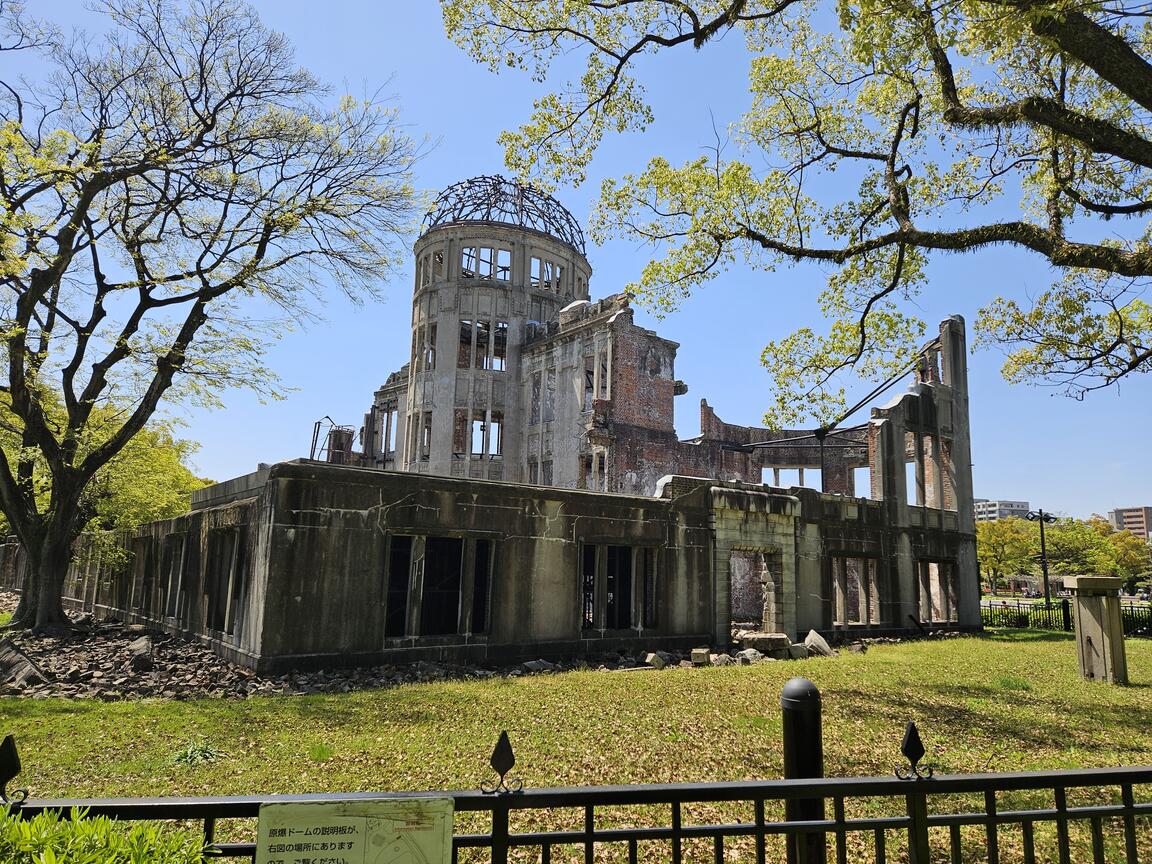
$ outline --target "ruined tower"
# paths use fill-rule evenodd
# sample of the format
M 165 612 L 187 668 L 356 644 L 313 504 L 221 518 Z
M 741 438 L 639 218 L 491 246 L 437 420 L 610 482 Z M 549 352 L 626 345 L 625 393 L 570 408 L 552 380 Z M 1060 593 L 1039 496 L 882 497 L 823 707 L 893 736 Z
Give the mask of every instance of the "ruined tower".
M 413 246 L 416 264 L 409 363 L 378 389 L 364 427 L 364 461 L 374 467 L 441 475 L 524 482 L 526 435 L 520 347 L 555 320 L 564 306 L 587 298 L 591 269 L 586 258 L 583 232 L 574 217 L 555 199 L 531 187 L 498 177 L 478 177 L 450 186 L 437 199 L 424 221 L 422 234 Z

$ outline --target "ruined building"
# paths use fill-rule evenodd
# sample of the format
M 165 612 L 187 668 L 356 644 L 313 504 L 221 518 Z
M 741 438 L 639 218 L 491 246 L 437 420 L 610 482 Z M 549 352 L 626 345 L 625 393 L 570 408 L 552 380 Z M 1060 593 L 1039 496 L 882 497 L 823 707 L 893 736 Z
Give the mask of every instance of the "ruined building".
M 479 178 L 450 188 L 438 199 L 417 242 L 410 357 L 375 394 L 356 452 L 352 429 L 333 428 L 326 443 L 327 458 L 277 464 L 195 493 L 190 515 L 145 526 L 122 541 L 131 555 L 109 560 L 82 543 L 64 590 L 72 608 L 131 618 L 201 639 L 226 656 L 265 671 L 325 663 L 368 663 L 425 658 L 490 661 L 664 647 L 727 646 L 734 619 L 800 638 L 811 628 L 832 635 L 979 627 L 964 326 L 961 318 L 946 319 L 909 376 L 910 386 L 854 428 L 779 432 L 725 424 L 702 400 L 700 436 L 681 441 L 673 428 L 673 399 L 687 389 L 674 375 L 676 344 L 636 325 L 626 296 L 590 300 L 591 273 L 579 224 L 554 198 L 498 178 Z M 782 469 L 820 469 L 823 491 L 778 485 Z M 13 543 L 0 548 L 0 583 L 20 585 L 21 552 Z M 854 498 L 855 471 L 869 471 L 871 497 Z

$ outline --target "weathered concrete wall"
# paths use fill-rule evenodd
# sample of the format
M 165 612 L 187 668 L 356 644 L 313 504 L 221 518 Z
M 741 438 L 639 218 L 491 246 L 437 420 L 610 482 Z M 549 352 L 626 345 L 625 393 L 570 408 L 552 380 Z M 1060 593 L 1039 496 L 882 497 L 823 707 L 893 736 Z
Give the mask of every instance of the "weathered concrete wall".
M 260 499 L 251 497 L 212 508 L 200 509 L 179 518 L 150 523 L 137 530 L 116 535 L 109 545 L 81 537 L 63 587 L 65 606 L 75 614 L 90 613 L 98 617 L 111 615 L 130 622 L 142 622 L 198 640 L 235 662 L 255 667 L 260 653 L 263 607 L 266 596 L 268 525 L 260 519 Z M 17 542 L 0 544 L 0 585 L 17 590 L 21 589 L 23 551 Z M 220 498 L 231 487 L 220 484 Z
M 441 656 L 463 653 L 476 658 L 602 650 L 596 640 L 659 642 L 662 637 L 709 638 L 712 620 L 707 525 L 694 525 L 670 501 L 437 478 L 292 463 L 275 466 L 270 480 L 272 516 L 269 568 L 276 589 L 267 600 L 262 657 L 281 658 L 326 655 L 375 655 L 383 651 L 419 653 L 431 647 L 442 647 Z M 490 625 L 482 631 L 426 636 L 420 632 L 419 616 L 408 614 L 405 635 L 384 639 L 386 557 L 389 540 L 398 536 L 490 539 L 497 547 L 489 596 Z M 590 631 L 581 629 L 580 554 L 585 543 L 657 549 L 656 626 Z M 422 572 L 418 557 L 412 563 L 409 602 L 420 602 Z

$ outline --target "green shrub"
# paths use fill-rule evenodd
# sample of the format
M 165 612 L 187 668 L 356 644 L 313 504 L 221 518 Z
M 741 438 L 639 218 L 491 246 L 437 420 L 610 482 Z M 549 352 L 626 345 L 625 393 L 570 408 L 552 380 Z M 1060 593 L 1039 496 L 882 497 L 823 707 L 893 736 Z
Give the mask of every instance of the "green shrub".
M 203 738 L 187 742 L 173 755 L 172 760 L 175 764 L 180 764 L 188 766 L 193 766 L 217 761 L 225 755 L 223 751 L 209 744 Z
M 0 864 L 159 864 L 199 864 L 204 861 L 201 836 L 192 832 L 153 822 L 119 823 L 105 817 L 86 817 L 83 811 L 73 810 L 67 819 L 54 812 L 42 813 L 27 821 L 5 812 L 0 819 Z

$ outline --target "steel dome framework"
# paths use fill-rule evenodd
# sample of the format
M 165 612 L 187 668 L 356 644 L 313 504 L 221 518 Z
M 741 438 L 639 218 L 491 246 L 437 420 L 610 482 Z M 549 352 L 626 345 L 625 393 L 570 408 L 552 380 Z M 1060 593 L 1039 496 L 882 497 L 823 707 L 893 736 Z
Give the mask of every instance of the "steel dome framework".
M 421 233 L 443 225 L 466 222 L 481 222 L 507 224 L 541 232 L 568 244 L 585 255 L 585 239 L 580 225 L 570 212 L 553 197 L 535 188 L 497 175 L 476 177 L 451 185 L 440 194 L 424 219 Z

